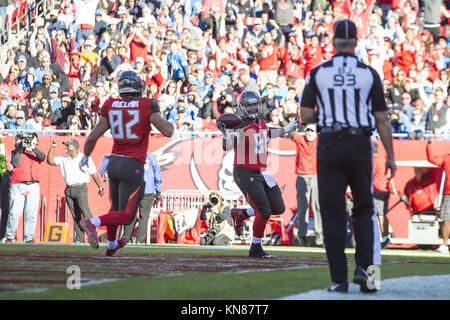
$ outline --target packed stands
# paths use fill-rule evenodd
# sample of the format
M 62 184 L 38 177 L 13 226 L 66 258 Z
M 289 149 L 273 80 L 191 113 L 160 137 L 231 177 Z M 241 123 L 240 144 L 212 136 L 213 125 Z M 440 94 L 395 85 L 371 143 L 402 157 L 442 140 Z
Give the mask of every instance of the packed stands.
M 122 70 L 137 70 L 146 83 L 145 95 L 158 101 L 163 115 L 183 130 L 191 132 L 215 131 L 214 119 L 224 112 L 237 112 L 237 99 L 248 76 L 256 80 L 263 98 L 264 112 L 271 125 L 284 125 L 297 115 L 305 80 L 312 68 L 333 55 L 332 39 L 334 22 L 345 17 L 353 19 L 358 25 L 360 38 L 357 55 L 377 70 L 384 81 L 386 99 L 391 110 L 392 129 L 399 139 L 425 139 L 429 133 L 446 136 L 450 133 L 450 119 L 448 90 L 449 74 L 449 1 L 387 0 L 380 1 L 368 0 L 303 1 L 287 0 L 144 0 L 85 0 L 42 1 L 18 0 L 0 9 L 2 52 L 0 64 L 1 112 L 0 127 L 11 134 L 23 130 L 39 130 L 41 135 L 86 135 L 97 122 L 102 103 L 109 97 L 118 95 L 117 78 Z M 25 122 L 17 125 L 16 114 L 21 110 L 25 115 Z

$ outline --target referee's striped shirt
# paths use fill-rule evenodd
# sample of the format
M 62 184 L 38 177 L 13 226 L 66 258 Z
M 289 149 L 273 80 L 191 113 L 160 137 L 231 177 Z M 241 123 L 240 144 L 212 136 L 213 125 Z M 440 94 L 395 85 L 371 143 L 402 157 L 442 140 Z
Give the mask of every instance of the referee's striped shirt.
M 330 60 L 321 64 L 312 70 L 306 79 L 306 83 L 301 102 L 301 107 L 314 108 L 317 104 L 318 124 L 318 128 L 331 127 L 337 122 L 341 127 L 353 128 L 364 127 L 369 127 L 375 130 L 375 118 L 372 112 L 387 110 L 386 102 L 384 98 L 383 87 L 381 80 L 377 72 L 371 67 L 359 61 L 356 56 L 349 54 L 337 54 Z

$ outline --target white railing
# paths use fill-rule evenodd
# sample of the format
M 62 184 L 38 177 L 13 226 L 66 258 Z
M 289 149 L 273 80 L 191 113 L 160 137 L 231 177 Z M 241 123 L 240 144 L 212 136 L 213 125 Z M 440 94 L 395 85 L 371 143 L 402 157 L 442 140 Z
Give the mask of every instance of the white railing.
M 55 136 L 63 136 L 67 134 L 71 135 L 73 131 L 66 129 L 39 130 L 29 129 L 2 129 L 0 131 L 5 135 L 15 135 L 19 132 L 33 132 L 40 135 L 50 135 L 47 133 L 51 132 Z M 221 131 L 177 131 L 181 137 L 185 137 L 189 136 L 197 138 L 209 138 L 222 135 Z M 423 140 L 426 140 L 432 136 L 434 136 L 438 140 L 450 140 L 450 134 L 432 135 L 434 134 L 426 133 L 423 136 Z M 394 133 L 393 136 L 394 139 L 399 139 L 408 138 L 408 133 Z M 77 130 L 77 136 L 87 136 L 92 130 Z M 379 134 L 375 134 L 371 137 L 375 139 L 380 139 Z M 156 131 L 152 131 L 151 134 L 160 134 L 160 132 Z M 304 132 L 299 133 L 304 135 Z

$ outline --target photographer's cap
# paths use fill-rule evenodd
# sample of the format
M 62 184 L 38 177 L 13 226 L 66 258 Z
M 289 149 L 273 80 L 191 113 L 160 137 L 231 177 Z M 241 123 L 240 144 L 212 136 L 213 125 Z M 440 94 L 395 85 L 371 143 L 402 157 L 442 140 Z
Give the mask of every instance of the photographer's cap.
M 312 132 L 316 132 L 316 125 L 314 124 L 309 124 L 305 127 L 305 131 L 308 130 L 308 129 L 314 131 Z
M 338 39 L 349 40 L 353 39 L 357 40 L 357 29 L 355 24 L 353 21 L 346 19 L 338 21 L 337 21 L 334 26 L 334 39 Z
M 62 143 L 67 146 L 72 145 L 76 148 L 78 149 L 79 147 L 78 141 L 74 139 L 70 139 L 72 140 L 69 140 Z

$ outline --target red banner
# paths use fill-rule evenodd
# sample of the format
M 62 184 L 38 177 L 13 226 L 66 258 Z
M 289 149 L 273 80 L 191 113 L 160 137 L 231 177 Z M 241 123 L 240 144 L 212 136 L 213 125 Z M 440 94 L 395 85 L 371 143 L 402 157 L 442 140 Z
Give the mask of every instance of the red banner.
M 158 159 L 162 170 L 163 191 L 168 190 L 195 190 L 206 191 L 210 190 L 229 191 L 238 191 L 237 187 L 233 181 L 232 174 L 233 154 L 222 151 L 221 142 L 221 137 L 205 138 L 186 138 L 170 139 L 156 135 L 151 137 L 148 151 Z M 268 172 L 274 176 L 283 192 L 283 196 L 286 206 L 286 211 L 281 216 L 286 227 L 297 207 L 296 198 L 295 145 L 289 138 L 271 139 L 269 146 L 269 154 Z M 46 222 L 57 222 L 57 196 L 61 195 L 61 201 L 59 221 L 64 221 L 64 194 L 65 184 L 59 167 L 50 166 L 46 162 L 41 165 L 40 172 L 40 189 L 46 200 L 45 204 L 44 217 Z M 426 160 L 426 141 L 404 140 L 394 140 L 394 146 L 396 160 Z M 388 219 L 396 238 L 408 238 L 408 222 L 410 215 L 403 203 L 388 213 Z M 105 195 L 100 198 L 96 184 L 92 181 L 88 184 L 90 208 L 94 216 L 103 215 L 109 210 L 109 186 L 105 184 Z M 98 141 L 92 156 L 94 162 L 98 167 L 103 156 L 112 150 L 112 138 L 103 137 Z M 74 137 L 40 137 L 38 148 L 47 154 L 53 139 L 60 141 L 54 156 L 65 155 L 65 146 L 60 143 Z M 413 167 L 399 167 L 395 179 L 397 190 L 402 191 L 407 181 L 414 177 Z M 14 137 L 7 137 L 5 142 L 7 153 L 12 151 Z M 442 145 L 441 151 L 446 154 L 450 148 L 450 141 L 436 142 Z M 35 240 L 40 242 L 40 212 L 38 212 L 38 220 Z M 73 232 L 71 213 L 67 210 L 70 234 L 72 238 Z M 22 221 L 17 230 L 17 240 L 22 241 Z M 80 150 L 82 153 L 85 137 L 76 137 L 80 145 Z M 399 200 L 391 197 L 390 206 Z M 384 148 L 380 147 L 380 152 L 384 152 Z

